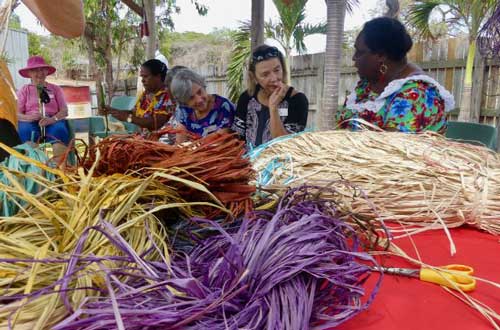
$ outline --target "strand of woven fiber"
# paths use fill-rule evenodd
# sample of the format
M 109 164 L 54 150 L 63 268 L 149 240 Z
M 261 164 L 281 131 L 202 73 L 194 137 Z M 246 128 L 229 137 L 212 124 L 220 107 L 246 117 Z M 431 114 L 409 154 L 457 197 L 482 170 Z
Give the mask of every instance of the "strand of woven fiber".
M 0 172 L 0 183 L 8 184 L 10 178 L 4 175 L 4 171 L 30 173 L 37 173 L 46 177 L 47 179 L 52 180 L 55 178 L 53 174 L 44 170 L 44 169 L 31 162 L 20 159 L 14 155 L 11 155 L 3 161 L 0 165 L 3 169 Z M 15 214 L 18 210 L 18 205 L 19 201 L 14 201 L 6 196 L 6 191 L 0 189 L 0 216 L 9 216 Z M 25 153 L 30 159 L 34 159 L 42 163 L 48 163 L 49 160 L 43 151 L 38 148 L 35 148 L 28 144 L 22 144 L 15 147 L 14 150 Z M 19 184 L 23 185 L 28 192 L 34 193 L 38 192 L 39 188 L 37 184 L 31 180 L 27 179 L 22 176 L 18 176 Z
M 82 164 L 87 169 L 94 165 L 95 157 L 98 150 L 101 156 L 95 167 L 95 175 L 108 175 L 116 173 L 131 173 L 135 175 L 149 175 L 157 169 L 164 169 L 177 177 L 196 181 L 204 185 L 236 215 L 240 214 L 251 209 L 251 196 L 256 188 L 248 183 L 255 176 L 248 159 L 243 158 L 245 151 L 243 142 L 235 138 L 234 134 L 224 133 L 215 133 L 187 145 L 179 146 L 172 146 L 158 142 L 145 140 L 138 136 L 114 136 L 104 139 L 91 150 L 90 157 Z M 197 191 L 180 184 L 178 188 L 181 195 L 184 199 L 197 201 L 207 197 L 203 194 L 199 195 Z M 167 178 L 161 182 L 172 184 Z
M 281 199 L 276 212 L 256 212 L 252 216 L 243 218 L 241 227 L 228 230 L 209 220 L 192 219 L 211 227 L 219 234 L 203 240 L 188 254 L 178 253 L 169 266 L 173 272 L 164 272 L 168 268 L 160 262 L 143 261 L 125 281 L 117 280 L 114 273 L 121 270 L 102 269 L 108 279 L 108 294 L 89 299 L 69 317 L 53 328 L 58 330 L 91 329 L 252 329 L 330 329 L 353 317 L 367 308 L 377 292 L 381 277 L 372 293 L 365 292 L 362 285 L 370 273 L 370 264 L 377 265 L 367 253 L 360 251 L 357 232 L 343 221 L 336 217 L 337 211 L 331 202 L 316 198 L 316 189 L 310 192 L 309 187 L 301 187 L 290 191 Z M 113 227 L 104 222 L 99 226 L 88 229 L 107 232 L 111 240 L 125 251 L 130 251 L 131 247 L 124 243 Z M 144 272 L 144 265 L 149 265 L 150 272 Z M 129 264 L 137 263 L 138 259 L 132 259 Z M 69 274 L 75 264 L 68 267 Z
M 397 220 L 405 224 L 442 228 L 439 224 L 443 222 L 449 227 L 458 226 L 467 223 L 495 234 L 500 234 L 500 156 L 486 148 L 451 141 L 432 133 L 413 135 L 394 132 L 380 132 L 366 131 L 354 132 L 339 130 L 300 134 L 280 139 L 253 151 L 250 156 L 258 176 L 258 184 L 268 188 L 306 183 L 314 185 L 326 184 L 334 179 L 344 179 L 361 188 L 377 207 L 376 213 L 362 196 L 344 205 L 353 205 L 350 211 L 384 220 Z M 352 198 L 352 194 L 346 193 L 346 198 Z
M 2 293 L 0 300 L 0 330 L 14 324 L 16 329 L 34 329 L 49 328 L 66 314 L 68 309 L 75 309 L 86 297 L 100 294 L 92 288 L 105 286 L 103 277 L 98 274 L 99 268 L 95 263 L 78 270 L 72 281 L 64 285 L 58 284 L 64 275 L 67 265 L 63 261 L 69 258 L 85 228 L 97 224 L 103 214 L 139 256 L 146 254 L 153 260 L 160 257 L 155 246 L 160 247 L 161 254 L 165 256 L 165 263 L 169 262 L 165 231 L 154 214 L 160 210 L 175 209 L 187 218 L 202 214 L 194 212 L 194 206 L 207 204 L 206 202 L 188 203 L 179 196 L 175 188 L 161 183 L 160 179 L 167 174 L 158 171 L 150 177 L 140 178 L 116 174 L 109 176 L 93 177 L 91 172 L 85 176 L 81 170 L 79 175 L 64 175 L 64 184 L 61 179 L 55 183 L 36 173 L 17 173 L 37 183 L 43 190 L 34 196 L 15 180 L 8 184 L 0 184 L 0 189 L 15 200 L 24 201 L 19 204 L 20 212 L 14 216 L 0 218 L 0 289 Z M 121 256 L 121 252 L 117 249 L 102 235 L 96 232 L 88 235 L 81 258 L 89 258 L 103 256 Z M 68 293 L 69 306 L 64 306 L 62 300 L 56 295 L 37 295 L 21 300 L 13 300 L 12 296 L 30 294 L 46 287 Z M 200 184 L 179 178 L 178 181 L 200 190 L 210 196 L 210 192 Z M 149 224 L 150 236 L 146 235 L 145 223 Z M 15 174 L 3 171 L 10 178 Z M 169 178 L 172 183 L 175 179 L 169 174 Z M 106 266 L 113 267 L 112 260 Z M 215 209 L 222 205 L 212 204 Z M 62 173 L 54 170 L 54 174 Z

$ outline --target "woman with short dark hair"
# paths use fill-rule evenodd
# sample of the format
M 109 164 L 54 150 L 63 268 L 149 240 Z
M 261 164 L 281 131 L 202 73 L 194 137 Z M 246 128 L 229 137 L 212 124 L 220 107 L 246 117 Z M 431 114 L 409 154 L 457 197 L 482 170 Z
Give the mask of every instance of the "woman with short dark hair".
M 383 129 L 405 132 L 418 132 L 429 130 L 443 133 L 446 129 L 446 112 L 453 110 L 455 104 L 453 96 L 435 80 L 426 74 L 416 65 L 407 61 L 407 54 L 413 46 L 412 40 L 405 28 L 398 20 L 386 17 L 380 17 L 366 23 L 356 39 L 353 60 L 360 76 L 360 80 L 354 90 L 347 98 L 343 108 L 337 114 L 337 121 L 341 128 L 357 129 L 359 125 L 354 119 L 362 119 Z
M 305 95 L 288 85 L 286 68 L 283 55 L 276 47 L 261 45 L 255 49 L 250 60 L 247 76 L 247 90 L 240 97 L 238 101 L 235 120 L 233 128 L 246 142 L 249 147 L 257 146 L 280 136 L 299 132 L 304 130 L 307 122 L 308 110 L 308 101 Z
M 165 84 L 165 80 L 168 70 L 166 65 L 162 61 L 155 59 L 144 62 L 141 66 L 140 73 L 143 85 L 145 90 L 138 99 L 134 108 L 129 111 L 114 109 L 110 107 L 106 107 L 106 111 L 118 120 L 125 121 L 136 124 L 140 127 L 153 131 L 159 129 L 168 121 L 175 111 L 176 105 L 172 98 L 170 93 Z

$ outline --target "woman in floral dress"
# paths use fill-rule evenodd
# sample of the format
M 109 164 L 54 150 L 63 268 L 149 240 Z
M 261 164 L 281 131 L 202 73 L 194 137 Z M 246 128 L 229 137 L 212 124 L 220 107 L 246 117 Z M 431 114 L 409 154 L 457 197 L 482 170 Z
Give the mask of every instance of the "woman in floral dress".
M 412 46 L 412 41 L 404 26 L 396 19 L 382 17 L 367 22 L 357 38 L 355 45 L 355 52 L 353 57 L 360 79 L 355 89 L 347 98 L 343 107 L 337 114 L 337 122 L 340 127 L 355 130 L 360 127 L 360 123 L 355 119 L 361 119 L 385 130 L 416 133 L 428 130 L 444 133 L 447 126 L 446 113 L 454 109 L 455 105 L 454 98 L 447 90 L 431 77 L 427 75 L 417 66 L 407 61 L 407 54 Z

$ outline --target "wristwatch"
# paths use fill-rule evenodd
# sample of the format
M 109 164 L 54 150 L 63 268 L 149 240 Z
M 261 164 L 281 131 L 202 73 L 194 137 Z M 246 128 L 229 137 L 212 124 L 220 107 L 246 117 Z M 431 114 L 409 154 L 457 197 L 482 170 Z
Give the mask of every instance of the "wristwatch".
M 52 118 L 57 122 L 59 120 L 55 114 Z
M 131 112 L 127 117 L 127 121 L 128 123 L 132 123 L 132 116 L 133 116 Z

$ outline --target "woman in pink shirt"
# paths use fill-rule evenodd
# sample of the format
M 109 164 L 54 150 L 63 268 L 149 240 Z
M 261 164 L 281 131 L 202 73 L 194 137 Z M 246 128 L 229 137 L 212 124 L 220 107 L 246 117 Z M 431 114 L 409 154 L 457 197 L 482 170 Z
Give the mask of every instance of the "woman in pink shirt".
M 52 66 L 48 65 L 41 56 L 33 56 L 28 59 L 27 66 L 19 71 L 20 75 L 27 78 L 31 78 L 31 83 L 25 85 L 17 91 L 18 103 L 18 127 L 20 138 L 23 143 L 29 141 L 37 142 L 41 140 L 52 143 L 54 155 L 56 159 L 63 155 L 70 140 L 70 136 L 66 120 L 67 114 L 67 105 L 62 90 L 59 86 L 45 82 L 47 76 L 52 74 L 57 70 Z M 43 130 L 46 136 L 40 135 Z

